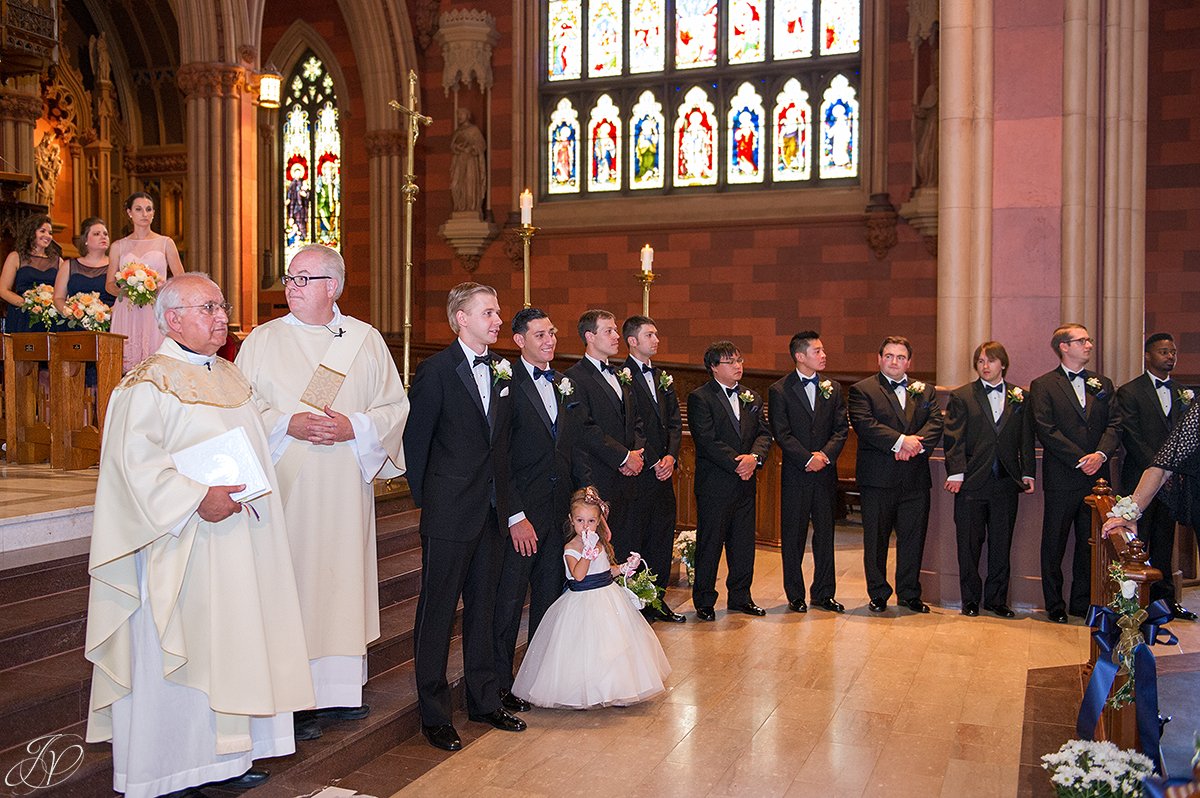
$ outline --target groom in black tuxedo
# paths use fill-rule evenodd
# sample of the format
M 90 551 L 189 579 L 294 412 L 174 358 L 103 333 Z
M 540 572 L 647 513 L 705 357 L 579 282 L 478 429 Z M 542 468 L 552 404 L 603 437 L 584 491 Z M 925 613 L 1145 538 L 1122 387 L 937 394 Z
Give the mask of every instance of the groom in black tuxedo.
M 650 570 L 655 573 L 658 587 L 664 590 L 668 587 L 676 523 L 676 500 L 673 478 L 682 438 L 682 420 L 672 375 L 652 365 L 651 360 L 658 352 L 659 336 L 655 322 L 649 317 L 635 315 L 625 320 L 622 326 L 622 336 L 629 352 L 624 364 L 633 376 L 632 391 L 634 406 L 644 434 L 644 467 L 636 479 L 636 493 L 629 518 L 629 527 L 632 537 L 630 548 L 639 552 Z M 669 609 L 664 602 L 662 611 L 648 606 L 641 611 L 651 621 L 685 622 L 684 616 Z
M 796 368 L 771 386 L 769 393 L 769 416 L 772 433 L 783 454 L 781 481 L 780 529 L 784 585 L 790 609 L 797 612 L 807 612 L 804 578 L 802 568 L 810 520 L 812 524 L 813 579 L 810 592 L 813 606 L 840 614 L 845 609 L 835 598 L 836 583 L 834 559 L 834 508 L 837 484 L 837 461 L 847 438 L 849 425 L 840 385 L 821 378 L 827 359 L 818 331 L 801 331 L 792 337 L 788 347 Z
M 544 310 L 526 307 L 515 314 L 510 329 L 522 355 L 514 367 L 511 392 L 511 430 L 509 452 L 509 494 L 507 526 L 511 545 L 504 546 L 495 613 L 495 664 L 503 706 L 511 712 L 529 711 L 529 703 L 511 693 L 515 649 L 526 595 L 531 595 L 527 640 L 532 640 L 541 620 L 552 603 L 561 595 L 564 583 L 563 552 L 563 525 L 568 515 L 571 490 L 571 426 L 564 408 L 564 393 L 571 384 L 552 369 L 558 332 Z
M 1010 571 L 1010 552 L 1019 494 L 1033 492 L 1035 467 L 1032 430 L 1026 419 L 1024 391 L 1004 381 L 1010 363 L 1006 349 L 998 341 L 989 341 L 978 346 L 971 357 L 979 378 L 958 388 L 950 394 L 945 417 L 944 445 L 947 479 L 944 488 L 953 495 L 963 615 L 978 617 L 981 600 L 985 609 L 1001 617 L 1012 618 L 1016 614 L 1007 606 Z M 988 551 L 986 583 L 979 580 L 979 559 L 986 539 Z
M 1145 372 L 1117 389 L 1116 396 L 1121 418 L 1121 438 L 1124 449 L 1121 471 L 1121 493 L 1131 494 L 1145 469 L 1150 466 L 1156 453 L 1185 412 L 1190 401 L 1184 387 L 1173 381 L 1170 375 L 1176 364 L 1177 350 L 1173 337 L 1168 333 L 1155 333 L 1147 339 L 1144 350 Z M 1176 520 L 1163 502 L 1156 497 L 1144 511 L 1138 523 L 1138 534 L 1147 544 L 1151 564 L 1162 572 L 1163 578 L 1151 586 L 1150 601 L 1162 599 L 1172 606 L 1174 618 L 1195 621 L 1198 616 L 1178 603 L 1172 578 Z
M 912 360 L 912 347 L 907 338 L 892 336 L 883 339 L 878 356 L 880 372 L 853 385 L 849 392 L 849 417 L 858 437 L 856 476 L 861 495 L 864 536 L 864 561 L 871 612 L 882 613 L 893 590 L 886 577 L 888 542 L 894 528 L 896 533 L 896 592 L 899 603 L 914 612 L 929 613 L 929 608 L 921 599 L 920 574 L 929 515 L 931 483 L 929 457 L 942 436 L 943 418 L 933 386 L 908 379 L 907 372 Z
M 1090 552 L 1091 508 L 1084 502 L 1098 479 L 1111 480 L 1108 461 L 1119 445 L 1119 410 L 1115 402 L 1113 384 L 1107 377 L 1086 371 L 1095 343 L 1081 324 L 1065 324 L 1056 329 L 1050 343 L 1061 365 L 1030 383 L 1031 422 L 1043 448 L 1043 476 L 1044 508 L 1041 553 L 1042 586 L 1047 614 L 1055 623 L 1067 623 L 1066 611 L 1084 618 L 1090 605 Z M 1075 532 L 1069 605 L 1064 605 L 1062 562 L 1073 526 Z
M 637 489 L 637 477 L 643 470 L 644 435 L 632 394 L 633 372 L 622 364 L 609 361 L 618 354 L 620 338 L 615 317 L 607 311 L 593 309 L 583 313 L 578 322 L 578 333 L 585 346 L 585 355 L 564 373 L 572 385 L 572 392 L 566 399 L 567 410 L 578 425 L 576 442 L 572 454 L 576 488 L 594 485 L 611 508 L 607 521 L 612 533 L 612 543 L 618 563 L 628 558 L 632 542 L 639 538 L 630 527 L 630 516 Z
M 697 547 L 693 601 L 699 621 L 715 621 L 716 581 L 722 547 L 725 551 L 728 570 L 726 583 L 728 611 L 763 617 L 765 611 L 753 602 L 750 591 L 755 558 L 756 474 L 768 455 L 772 439 L 764 417 L 762 397 L 739 383 L 743 373 L 743 358 L 731 341 L 717 341 L 707 348 L 703 362 L 713 379 L 688 394 L 688 424 L 696 448 L 695 491 L 697 506 Z
M 422 573 L 414 631 L 415 672 L 423 733 L 433 746 L 452 751 L 462 748 L 459 736 L 452 723 L 451 697 L 446 672 L 454 618 L 460 597 L 463 601 L 462 630 L 468 718 L 506 731 L 524 731 L 526 723 L 503 709 L 493 661 L 493 616 L 503 545 L 507 545 L 508 527 L 499 520 L 508 518 L 508 452 L 512 365 L 488 351 L 497 339 L 502 320 L 495 289 L 475 283 L 461 283 L 449 292 L 447 308 L 451 327 L 458 337 L 450 346 L 418 364 L 409 394 L 411 408 L 404 435 L 407 477 L 414 501 L 421 510 Z

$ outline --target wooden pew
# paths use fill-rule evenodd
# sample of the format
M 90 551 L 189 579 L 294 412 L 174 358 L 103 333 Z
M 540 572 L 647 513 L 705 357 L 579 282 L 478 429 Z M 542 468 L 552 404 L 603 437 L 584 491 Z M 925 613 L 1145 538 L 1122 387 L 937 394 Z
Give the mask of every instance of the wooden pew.
M 99 462 L 100 442 L 109 399 L 121 377 L 124 336 L 109 333 L 87 332 L 59 332 L 52 336 L 51 349 L 51 398 L 53 407 L 52 420 L 51 467 L 72 470 L 89 468 Z M 86 373 L 89 363 L 96 368 L 97 382 L 94 392 L 86 386 Z
M 5 394 L 5 417 L 7 432 L 7 462 L 21 464 L 48 462 L 51 453 L 50 398 L 39 379 L 40 365 L 50 359 L 51 333 L 15 333 L 4 336 Z
M 0 449 L 6 453 L 8 437 L 6 404 L 4 387 L 5 383 L 5 365 L 7 361 L 8 334 L 0 334 Z M 6 459 L 0 455 L 0 460 Z

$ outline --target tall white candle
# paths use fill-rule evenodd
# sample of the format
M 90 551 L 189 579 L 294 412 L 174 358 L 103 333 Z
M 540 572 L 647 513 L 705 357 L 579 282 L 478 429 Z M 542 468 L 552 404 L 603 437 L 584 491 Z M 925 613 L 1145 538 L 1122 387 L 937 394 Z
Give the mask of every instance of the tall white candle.
M 532 193 L 529 189 L 525 189 L 520 196 L 521 225 L 531 225 L 533 201 Z
M 641 270 L 648 273 L 652 271 L 652 267 L 654 250 L 650 246 L 648 243 L 641 249 Z

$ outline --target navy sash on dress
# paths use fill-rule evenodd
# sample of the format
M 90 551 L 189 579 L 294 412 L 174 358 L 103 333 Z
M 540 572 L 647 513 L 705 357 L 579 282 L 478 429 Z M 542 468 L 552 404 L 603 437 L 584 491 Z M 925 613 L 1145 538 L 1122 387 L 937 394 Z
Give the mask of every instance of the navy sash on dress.
M 613 577 L 610 571 L 606 570 L 605 571 L 587 575 L 581 580 L 567 580 L 566 588 L 572 591 L 577 592 L 601 588 L 607 586 L 613 582 Z

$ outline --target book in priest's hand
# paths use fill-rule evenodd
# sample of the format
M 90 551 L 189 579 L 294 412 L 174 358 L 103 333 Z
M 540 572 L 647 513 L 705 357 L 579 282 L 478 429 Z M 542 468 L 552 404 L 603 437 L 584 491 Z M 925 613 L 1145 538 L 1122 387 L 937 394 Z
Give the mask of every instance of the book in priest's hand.
M 207 486 L 232 485 L 245 484 L 245 490 L 229 495 L 232 500 L 244 503 L 270 493 L 272 489 L 262 466 L 252 447 L 245 429 L 240 426 L 174 453 L 172 458 L 179 473 Z

